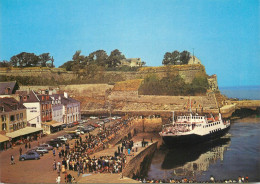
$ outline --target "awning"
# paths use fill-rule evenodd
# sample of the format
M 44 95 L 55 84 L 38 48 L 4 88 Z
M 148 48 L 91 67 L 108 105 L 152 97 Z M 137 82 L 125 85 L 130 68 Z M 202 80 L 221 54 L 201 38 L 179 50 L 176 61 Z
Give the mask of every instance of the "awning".
M 9 137 L 5 136 L 0 134 L 0 143 L 4 142 L 9 141 Z
M 55 127 L 62 125 L 64 123 L 62 122 L 59 122 L 55 123 L 50 126 Z
M 29 134 L 40 131 L 44 130 L 41 128 L 30 127 L 26 127 L 22 129 L 20 129 L 11 133 L 6 133 L 6 136 L 9 137 L 13 138 Z
M 41 123 L 44 125 L 48 125 L 54 127 L 55 127 L 59 126 L 63 124 L 63 122 L 58 122 L 54 120 L 53 120 L 49 122 Z

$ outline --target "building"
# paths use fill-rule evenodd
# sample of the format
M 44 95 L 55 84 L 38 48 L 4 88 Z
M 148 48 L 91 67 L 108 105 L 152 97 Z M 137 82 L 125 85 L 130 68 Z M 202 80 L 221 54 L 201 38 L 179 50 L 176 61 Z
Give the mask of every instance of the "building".
M 121 62 L 121 66 L 125 66 L 136 67 L 140 67 L 146 64 L 144 63 L 146 62 L 142 62 L 140 58 L 130 58 L 126 59 L 122 59 Z
M 194 64 L 201 64 L 201 61 L 195 56 L 191 56 L 188 62 L 189 65 Z
M 50 95 L 50 97 L 52 101 L 52 121 L 46 122 L 42 122 L 42 126 L 44 133 L 50 134 L 58 131 L 62 129 L 61 127 L 63 123 L 63 105 L 61 103 L 61 95 L 57 94 L 53 94 L 55 95 Z
M 0 98 L 0 117 L 1 115 L 0 122 L 0 132 L 4 134 L 13 132 L 20 129 L 25 128 L 27 125 L 26 107 L 13 98 L 8 98 Z
M 209 88 L 214 92 L 219 92 L 219 90 L 217 80 L 217 75 L 215 74 L 208 77 Z
M 63 106 L 63 113 L 64 119 L 63 123 L 67 124 L 67 125 L 77 121 L 81 120 L 80 109 L 80 102 L 72 98 L 70 98 L 66 92 L 63 93 L 65 94 L 61 96 L 61 102 Z
M 9 82 L 0 82 L 0 95 L 8 95 L 15 94 L 16 90 L 20 89 L 19 88 L 19 86 L 16 81 L 13 81 Z
M 52 100 L 52 120 L 59 122 L 63 122 L 63 105 L 61 103 L 61 95 L 57 94 L 52 95 L 50 96 Z
M 29 126 L 34 127 L 41 128 L 41 121 L 42 123 L 41 114 L 41 107 L 40 100 L 35 92 L 33 90 L 28 92 L 26 91 L 19 91 L 15 92 L 19 95 L 20 100 L 20 104 L 21 103 L 26 107 L 27 121 Z
M 52 120 L 52 100 L 49 95 L 45 94 L 38 94 L 37 96 L 40 101 L 40 105 L 41 119 L 42 122 L 48 122 Z

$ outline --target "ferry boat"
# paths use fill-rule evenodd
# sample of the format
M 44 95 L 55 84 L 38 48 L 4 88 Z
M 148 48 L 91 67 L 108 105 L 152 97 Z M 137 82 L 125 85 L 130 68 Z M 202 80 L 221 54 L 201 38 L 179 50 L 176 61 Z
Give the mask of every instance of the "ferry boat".
M 211 140 L 225 135 L 230 128 L 230 120 L 222 120 L 221 113 L 215 118 L 212 114 L 209 118 L 205 115 L 201 116 L 196 113 L 195 114 L 191 112 L 186 115 L 177 116 L 175 121 L 174 115 L 173 111 L 173 122 L 170 124 L 163 125 L 162 131 L 159 133 L 162 138 L 165 145 L 169 147 L 184 145 L 191 145 Z

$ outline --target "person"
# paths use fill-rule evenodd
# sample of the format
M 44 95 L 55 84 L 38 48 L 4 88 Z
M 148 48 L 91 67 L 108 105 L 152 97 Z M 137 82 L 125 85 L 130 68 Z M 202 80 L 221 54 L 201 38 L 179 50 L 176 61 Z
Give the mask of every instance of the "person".
M 56 170 L 56 162 L 54 158 L 53 167 L 53 171 Z
M 15 164 L 14 160 L 14 156 L 12 154 L 11 156 L 11 165 Z
M 55 156 L 55 149 L 53 149 L 53 156 Z
M 21 156 L 22 154 L 22 150 L 21 146 L 19 150 L 20 154 Z
M 248 183 L 249 179 L 249 177 L 247 175 L 245 178 L 245 182 Z
M 213 176 L 211 174 L 210 181 L 212 183 L 216 182 L 213 180 L 215 180 Z
M 29 150 L 31 147 L 31 145 L 29 141 Z
M 65 172 L 65 178 L 64 176 L 65 182 L 67 184 L 68 182 L 68 175 L 66 171 Z
M 27 142 L 26 142 L 25 147 L 26 151 L 28 146 L 27 143 Z
M 61 178 L 59 174 L 58 177 L 56 179 L 56 183 L 60 184 L 61 180 Z

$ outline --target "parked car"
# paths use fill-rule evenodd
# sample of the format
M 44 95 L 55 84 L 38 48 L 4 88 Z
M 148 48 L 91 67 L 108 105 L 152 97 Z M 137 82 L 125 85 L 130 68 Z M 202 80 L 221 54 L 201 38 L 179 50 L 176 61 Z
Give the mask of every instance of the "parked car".
M 107 118 L 108 119 L 104 119 L 103 122 L 106 123 L 110 122 L 111 121 Z
M 94 130 L 95 128 L 93 126 L 87 125 L 89 126 L 87 126 L 83 128 L 89 131 L 89 132 Z
M 83 123 L 87 123 L 89 121 L 87 120 L 83 120 Z
M 63 129 L 67 127 L 67 125 L 66 124 L 62 124 L 61 127 Z
M 51 146 L 48 144 L 41 144 L 40 147 L 42 147 L 48 150 L 52 150 L 53 148 L 53 146 Z
M 70 123 L 66 126 L 69 128 L 73 127 L 75 125 L 72 123 Z
M 64 140 L 56 139 L 52 139 L 46 143 L 48 143 L 48 144 L 54 147 L 57 147 L 57 145 L 60 146 L 66 142 Z
M 84 132 L 84 131 L 78 129 L 76 130 L 75 130 L 77 135 L 78 135 L 82 134 L 83 136 Z
M 73 126 L 79 125 L 79 122 L 76 121 L 76 122 L 71 123 L 73 124 Z
M 73 137 L 69 134 L 66 134 L 63 136 L 69 140 L 73 139 L 71 138 Z
M 78 124 L 77 129 L 84 128 L 84 125 L 79 125 Z
M 105 123 L 102 121 L 98 121 L 97 124 L 101 126 L 103 126 Z
M 79 137 L 80 136 L 75 133 L 71 133 L 68 135 L 72 137 L 72 139 L 78 139 Z
M 91 126 L 94 126 L 92 127 L 96 128 L 100 127 L 100 125 L 96 123 L 92 123 Z
M 90 116 L 90 120 L 91 119 L 93 120 L 98 119 L 98 117 L 92 116 Z
M 36 151 L 38 154 L 42 155 L 49 152 L 48 150 L 42 147 L 36 147 L 32 149 L 32 151 Z
M 63 136 L 60 136 L 56 138 L 59 139 L 65 142 L 68 140 L 67 138 Z
M 115 116 L 111 118 L 114 120 L 118 119 L 122 119 L 121 118 L 120 116 Z
M 19 160 L 21 161 L 28 160 L 32 159 L 30 160 L 34 159 L 36 160 L 40 159 L 40 155 L 35 151 L 28 151 L 28 152 L 22 155 L 20 155 Z

